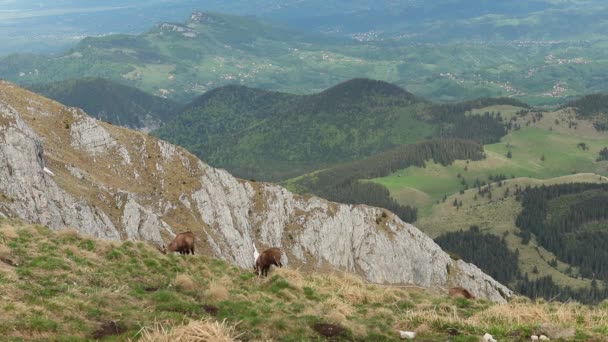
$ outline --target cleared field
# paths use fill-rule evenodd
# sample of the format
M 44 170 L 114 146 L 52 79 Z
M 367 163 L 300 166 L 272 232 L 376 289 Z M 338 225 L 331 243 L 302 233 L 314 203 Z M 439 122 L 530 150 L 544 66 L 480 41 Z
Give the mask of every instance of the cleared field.
M 508 178 L 523 177 L 546 179 L 584 172 L 608 175 L 608 162 L 596 162 L 599 151 L 608 145 L 608 134 L 595 131 L 588 122 L 571 120 L 564 112 L 544 113 L 542 119 L 533 122 L 529 115 L 518 119 L 517 122 L 524 127 L 507 135 L 498 143 L 484 146 L 486 153 L 486 159 L 479 161 L 457 161 L 448 166 L 431 163 L 427 163 L 426 167 L 412 167 L 400 170 L 386 177 L 378 178 L 371 180 L 387 187 L 393 197 L 401 203 L 419 207 L 421 216 L 429 215 L 431 206 L 444 198 L 465 188 L 464 182 L 470 187 L 474 186 L 476 180 L 487 181 L 489 176 L 503 175 Z M 578 123 L 568 129 L 570 121 Z M 420 196 L 420 191 L 427 196 Z M 526 127 L 528 121 L 531 125 Z M 507 157 L 510 151 L 511 157 Z

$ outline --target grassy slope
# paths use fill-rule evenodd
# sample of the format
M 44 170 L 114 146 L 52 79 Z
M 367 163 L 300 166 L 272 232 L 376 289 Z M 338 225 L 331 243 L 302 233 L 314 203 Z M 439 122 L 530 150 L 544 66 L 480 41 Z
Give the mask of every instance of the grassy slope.
M 481 301 L 448 298 L 414 288 L 367 285 L 352 276 L 344 274 L 304 274 L 288 268 L 273 271 L 267 279 L 257 279 L 250 270 L 240 270 L 221 261 L 201 256 L 164 256 L 146 244 L 129 242 L 119 243 L 93 240 L 70 231 L 53 232 L 44 227 L 27 225 L 4 219 L 0 223 L 0 293 L 2 297 L 0 315 L 0 331 L 4 340 L 51 340 L 69 341 L 91 339 L 104 330 L 116 333 L 106 340 L 125 340 L 129 338 L 147 340 L 168 335 L 175 331 L 198 337 L 218 331 L 214 338 L 239 335 L 244 339 L 267 340 L 322 340 L 314 328 L 316 323 L 332 323 L 344 328 L 342 339 L 352 337 L 358 340 L 398 340 L 396 329 L 418 331 L 420 338 L 434 340 L 475 341 L 487 331 L 502 341 L 518 340 L 536 332 L 535 325 L 550 322 L 577 329 L 577 341 L 608 336 L 608 313 L 605 308 L 591 308 L 571 303 L 566 305 L 535 303 L 519 298 L 508 305 L 494 305 Z M 456 329 L 458 336 L 450 337 L 448 332 Z M 222 325 L 214 324 L 215 320 L 225 321 Z
M 595 161 L 600 150 L 608 144 L 608 134 L 596 131 L 588 121 L 574 119 L 569 110 L 555 112 L 544 113 L 543 118 L 535 123 L 528 116 L 517 119 L 523 128 L 518 131 L 513 131 L 501 139 L 499 143 L 484 146 L 487 158 L 481 161 L 458 161 L 447 167 L 430 163 L 424 168 L 413 167 L 398 171 L 389 176 L 372 180 L 388 187 L 393 196 L 402 203 L 418 205 L 423 215 L 429 213 L 432 206 L 436 201 L 459 191 L 462 187 L 458 174 L 465 178 L 471 187 L 476 178 L 484 181 L 491 175 L 503 174 L 509 178 L 512 176 L 545 179 L 581 172 L 593 172 L 608 176 L 608 163 Z M 583 142 L 589 147 L 584 151 L 576 145 Z M 579 123 L 577 128 L 568 128 L 570 121 Z M 498 108 L 492 107 L 479 110 L 477 112 L 493 111 Z M 510 149 L 512 153 L 512 158 L 505 157 Z M 531 121 L 530 126 L 526 127 L 527 121 Z M 541 161 L 541 156 L 545 156 L 545 160 Z

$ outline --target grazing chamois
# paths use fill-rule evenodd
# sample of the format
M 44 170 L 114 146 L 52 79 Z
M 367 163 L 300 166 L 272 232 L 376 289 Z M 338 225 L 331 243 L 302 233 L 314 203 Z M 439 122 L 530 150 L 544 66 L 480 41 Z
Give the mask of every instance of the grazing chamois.
M 194 248 L 196 237 L 192 232 L 188 231 L 189 232 L 185 232 L 177 234 L 174 240 L 166 247 L 161 250 L 162 253 L 165 254 L 173 252 L 178 252 L 181 254 L 187 254 L 192 253 L 194 256 Z
M 275 248 L 270 248 L 262 252 L 258 257 L 255 262 L 254 270 L 258 276 L 260 275 L 267 276 L 268 271 L 271 265 L 274 265 L 278 267 L 282 267 L 281 259 L 282 253 L 279 248 L 273 247 Z
M 453 287 L 449 289 L 449 295 L 452 297 L 463 297 L 467 299 L 475 299 L 475 296 L 471 294 L 468 290 L 461 287 Z

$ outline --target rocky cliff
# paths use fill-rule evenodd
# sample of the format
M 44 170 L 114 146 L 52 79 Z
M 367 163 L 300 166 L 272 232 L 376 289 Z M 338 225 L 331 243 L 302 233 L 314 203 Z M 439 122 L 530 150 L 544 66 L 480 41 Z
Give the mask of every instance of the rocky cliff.
M 269 246 L 280 246 L 285 252 L 284 263 L 292 267 L 318 271 L 338 269 L 359 274 L 372 283 L 411 284 L 439 290 L 454 286 L 466 287 L 475 295 L 502 303 L 513 293 L 473 265 L 453 260 L 428 237 L 412 225 L 403 222 L 393 214 L 378 208 L 337 204 L 314 197 L 299 196 L 273 184 L 246 181 L 233 177 L 224 170 L 212 168 L 182 149 L 139 132 L 117 127 L 92 119 L 79 109 L 69 108 L 6 82 L 0 82 L 0 216 L 19 217 L 30 222 L 43 224 L 55 229 L 70 227 L 99 238 L 141 240 L 160 245 L 180 231 L 193 230 L 198 237 L 197 252 L 227 260 L 244 268 L 253 267 L 254 243 L 259 250 Z

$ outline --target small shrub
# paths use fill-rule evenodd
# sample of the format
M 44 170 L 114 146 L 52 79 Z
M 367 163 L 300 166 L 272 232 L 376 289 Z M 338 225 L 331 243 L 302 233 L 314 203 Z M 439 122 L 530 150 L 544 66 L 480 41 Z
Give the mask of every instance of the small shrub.
M 95 250 L 95 242 L 89 239 L 85 240 L 83 240 L 79 245 L 80 248 L 87 251 L 91 251 L 90 252 Z
M 221 302 L 229 299 L 230 297 L 229 291 L 226 288 L 226 287 L 216 282 L 210 284 L 208 289 L 204 292 L 204 296 L 206 300 L 213 302 Z
M 111 260 L 121 260 L 123 257 L 123 255 L 118 249 L 114 248 L 112 249 L 106 253 L 106 259 Z
M 34 316 L 26 319 L 23 321 L 17 322 L 16 327 L 20 330 L 42 332 L 54 332 L 58 330 L 59 325 L 54 321 L 48 318 L 38 316 Z
M 178 275 L 177 275 L 174 281 L 175 286 L 180 290 L 188 292 L 192 292 L 196 290 L 197 288 L 196 284 L 194 282 L 191 277 L 185 274 L 180 274 Z
M 276 275 L 270 279 L 270 281 L 266 284 L 270 286 L 268 287 L 269 291 L 276 294 L 287 288 L 291 287 L 288 281 Z
M 29 267 L 42 269 L 44 270 L 48 270 L 67 269 L 67 266 L 64 261 L 58 258 L 54 257 L 40 256 L 33 259 L 29 265 Z
M 319 297 L 316 294 L 314 290 L 310 287 L 304 287 L 303 289 L 305 297 L 309 300 L 319 301 Z

